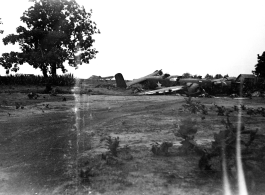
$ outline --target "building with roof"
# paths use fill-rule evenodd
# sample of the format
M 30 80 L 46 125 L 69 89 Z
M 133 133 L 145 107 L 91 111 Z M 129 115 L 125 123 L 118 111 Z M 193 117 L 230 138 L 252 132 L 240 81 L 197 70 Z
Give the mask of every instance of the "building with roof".
M 251 74 L 240 74 L 236 79 L 235 81 L 238 83 L 242 83 L 247 82 L 255 83 L 257 79 L 257 77 L 255 75 Z

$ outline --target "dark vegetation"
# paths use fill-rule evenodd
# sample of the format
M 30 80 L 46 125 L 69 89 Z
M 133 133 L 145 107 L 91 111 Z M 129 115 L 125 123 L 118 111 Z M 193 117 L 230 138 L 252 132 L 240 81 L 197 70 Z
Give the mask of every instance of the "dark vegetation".
M 110 136 L 109 136 L 105 138 L 107 148 L 108 148 L 111 154 L 112 155 L 116 157 L 117 157 L 117 150 L 119 146 L 119 137 L 113 138 Z
M 43 85 L 47 85 L 66 86 L 74 86 L 75 82 L 75 77 L 74 79 L 73 74 L 66 74 L 64 75 L 59 75 L 55 77 L 50 77 L 52 76 L 47 77 L 31 75 L 17 75 L 11 76 L 13 75 L 7 76 L 0 76 L 0 85 L 35 85 L 39 86 Z
M 208 113 L 208 112 L 205 105 L 200 103 L 198 100 L 198 102 L 192 101 L 191 97 L 185 99 L 186 102 L 187 103 L 182 105 L 183 109 L 183 111 L 184 111 L 195 114 L 200 113 L 204 114 L 202 115 L 207 115 Z
M 130 149 L 128 145 L 125 145 L 125 147 L 120 147 L 120 141 L 119 137 L 113 137 L 110 136 L 103 138 L 102 141 L 105 141 L 105 145 L 108 151 L 101 154 L 101 159 L 105 161 L 107 165 L 119 165 L 124 164 L 124 160 L 132 160 L 133 158 L 133 157 L 130 153 Z
M 169 148 L 173 146 L 173 143 L 171 142 L 164 142 L 160 144 L 156 142 L 152 144 L 151 150 L 154 155 L 161 155 L 168 156 L 169 154 Z
M 253 71 L 253 75 L 254 74 L 259 77 L 263 77 L 264 79 L 265 75 L 265 53 L 264 51 L 260 57 L 259 53 L 257 56 L 258 60 L 258 62 L 255 66 L 255 70 Z

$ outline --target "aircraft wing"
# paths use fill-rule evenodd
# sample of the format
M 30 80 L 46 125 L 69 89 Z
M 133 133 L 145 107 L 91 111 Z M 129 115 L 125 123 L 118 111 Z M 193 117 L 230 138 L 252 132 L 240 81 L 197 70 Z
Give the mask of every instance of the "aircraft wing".
M 105 77 L 101 77 L 101 79 L 111 79 L 115 77 L 113 76 L 109 76 Z
M 168 87 L 155 90 L 142 92 L 137 94 L 142 95 L 150 95 L 159 94 L 163 94 L 165 93 L 178 91 L 183 89 L 185 87 L 183 86 L 171 86 L 173 87 Z

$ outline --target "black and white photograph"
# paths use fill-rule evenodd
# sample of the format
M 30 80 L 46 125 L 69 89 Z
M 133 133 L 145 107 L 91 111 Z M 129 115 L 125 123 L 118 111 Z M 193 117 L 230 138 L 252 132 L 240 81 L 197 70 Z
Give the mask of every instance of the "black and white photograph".
M 265 0 L 215 0 L 71 0 L 7 0 L 0 2 L 0 195 L 265 195 Z

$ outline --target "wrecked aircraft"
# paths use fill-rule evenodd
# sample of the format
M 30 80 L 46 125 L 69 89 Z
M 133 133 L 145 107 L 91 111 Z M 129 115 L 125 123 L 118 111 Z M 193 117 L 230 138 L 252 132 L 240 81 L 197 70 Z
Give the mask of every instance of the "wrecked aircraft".
M 201 83 L 198 78 L 193 80 L 187 79 L 180 79 L 180 77 L 176 75 L 172 76 L 168 74 L 163 74 L 162 70 L 156 70 L 156 71 L 144 77 L 138 78 L 140 79 L 135 79 L 126 83 L 121 73 L 117 73 L 115 76 L 117 87 L 124 88 L 128 88 L 136 84 L 140 84 L 142 85 L 144 89 L 148 89 L 152 91 L 148 91 L 137 93 L 140 95 L 167 94 L 170 94 L 174 92 L 175 93 L 184 94 L 188 96 L 197 96 L 203 93 L 205 93 L 205 91 L 202 87 Z M 183 83 L 183 85 L 180 84 Z
M 130 81 L 125 82 L 125 81 L 121 73 L 116 74 L 115 76 L 117 87 L 124 88 L 129 88 L 134 86 L 132 85 L 141 84 L 141 90 L 137 90 L 139 95 L 164 94 L 168 94 L 175 93 L 184 94 L 188 96 L 212 95 L 221 94 L 225 94 L 229 95 L 235 93 L 236 93 L 234 85 L 236 77 L 226 77 L 218 79 L 186 78 L 182 78 L 182 76 L 175 75 L 163 74 L 162 70 L 157 70 L 152 73 L 146 76 Z M 151 90 L 149 91 L 143 91 L 144 90 Z
M 110 80 L 114 78 L 114 76 L 100 77 L 102 76 L 93 75 L 87 79 L 90 80 L 95 80 L 99 81 L 100 80 L 104 80 L 105 81 Z
M 106 80 L 104 81 L 108 80 L 111 80 L 115 77 L 113 76 L 108 76 L 106 77 L 101 77 L 101 80 Z
M 184 87 L 182 86 L 175 86 L 171 87 L 167 87 L 160 89 L 148 91 L 138 93 L 138 95 L 146 95 L 163 94 L 176 92 L 184 89 Z
M 128 88 L 136 84 L 140 84 L 142 85 L 144 89 L 155 89 L 163 87 L 167 87 L 174 86 L 172 85 L 176 82 L 171 79 L 169 74 L 163 74 L 162 70 L 157 70 L 152 73 L 146 76 L 126 82 L 125 81 L 121 73 L 117 73 L 115 76 L 117 87 L 124 88 Z

